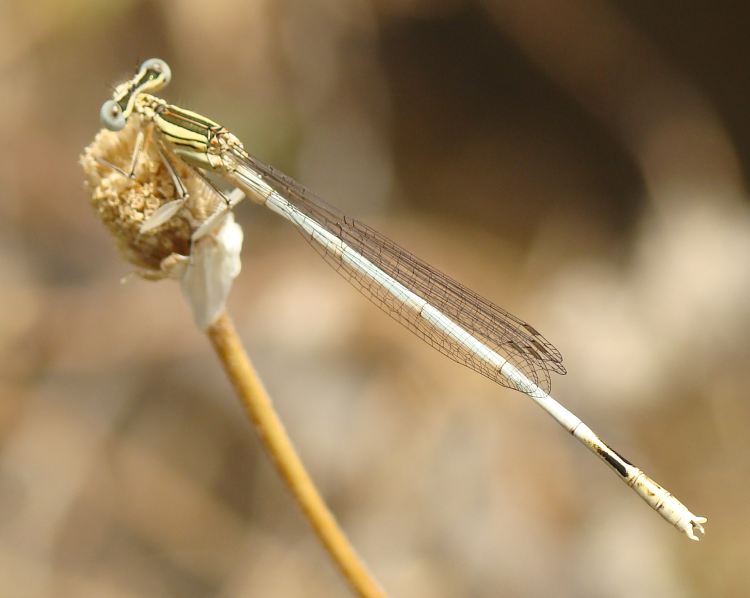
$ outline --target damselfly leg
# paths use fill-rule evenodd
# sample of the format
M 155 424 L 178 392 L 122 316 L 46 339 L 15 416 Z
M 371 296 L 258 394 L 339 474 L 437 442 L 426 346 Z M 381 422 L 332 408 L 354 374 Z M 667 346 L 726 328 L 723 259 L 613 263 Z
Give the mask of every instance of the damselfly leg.
M 135 177 L 135 173 L 142 150 L 144 146 L 144 140 L 146 137 L 143 130 L 139 130 L 137 134 L 128 169 L 124 169 L 100 157 L 95 158 L 99 164 L 112 170 L 131 180 Z

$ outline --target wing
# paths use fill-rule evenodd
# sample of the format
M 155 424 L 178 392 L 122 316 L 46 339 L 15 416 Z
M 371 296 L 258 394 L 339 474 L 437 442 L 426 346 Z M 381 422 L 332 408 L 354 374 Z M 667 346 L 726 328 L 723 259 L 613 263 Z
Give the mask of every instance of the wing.
M 312 219 L 399 283 L 439 310 L 471 335 L 505 358 L 530 380 L 546 392 L 551 391 L 550 371 L 565 375 L 561 353 L 533 327 L 519 318 L 502 309 L 410 253 L 380 233 L 329 205 L 282 172 L 243 152 L 237 152 L 233 158 L 256 173 L 263 181 L 304 215 Z M 500 369 L 477 356 L 451 334 L 437 328 L 393 294 L 342 258 L 341 254 L 333 251 L 315 235 L 305 230 L 298 221 L 298 227 L 308 241 L 333 268 L 376 305 L 436 349 L 453 360 L 469 367 L 503 386 L 523 390 L 501 374 Z

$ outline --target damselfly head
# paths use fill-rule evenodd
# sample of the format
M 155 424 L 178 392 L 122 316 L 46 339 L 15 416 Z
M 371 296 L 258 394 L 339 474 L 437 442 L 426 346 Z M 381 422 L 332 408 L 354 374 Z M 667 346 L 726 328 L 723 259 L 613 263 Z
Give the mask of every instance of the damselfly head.
M 141 94 L 157 91 L 167 85 L 171 79 L 171 70 L 166 62 L 158 58 L 152 58 L 143 62 L 133 78 L 117 86 L 111 99 L 103 104 L 100 111 L 100 118 L 103 125 L 108 129 L 114 131 L 122 130 L 133 111 L 137 97 Z

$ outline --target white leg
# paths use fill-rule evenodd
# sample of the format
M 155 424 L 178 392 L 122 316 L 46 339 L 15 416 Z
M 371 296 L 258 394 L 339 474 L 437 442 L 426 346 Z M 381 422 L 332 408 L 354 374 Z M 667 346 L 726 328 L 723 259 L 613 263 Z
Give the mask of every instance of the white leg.
M 174 167 L 161 147 L 157 145 L 160 158 L 165 166 L 172 180 L 177 198 L 162 205 L 147 219 L 143 222 L 140 228 L 141 233 L 149 232 L 174 217 L 184 205 L 188 197 L 187 188 Z
M 95 158 L 98 163 L 115 171 L 128 179 L 134 179 L 135 172 L 141 152 L 142 151 L 145 137 L 144 133 L 141 129 L 137 134 L 134 146 L 134 150 L 131 159 L 129 170 L 127 171 L 99 157 Z

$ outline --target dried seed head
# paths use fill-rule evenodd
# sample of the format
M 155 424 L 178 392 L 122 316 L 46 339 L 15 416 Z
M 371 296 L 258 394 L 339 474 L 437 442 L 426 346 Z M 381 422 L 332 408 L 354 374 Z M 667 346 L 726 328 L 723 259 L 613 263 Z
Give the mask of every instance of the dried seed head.
M 191 245 L 191 234 L 198 225 L 217 209 L 223 200 L 184 163 L 175 160 L 174 167 L 187 188 L 188 198 L 183 209 L 171 219 L 146 233 L 140 233 L 141 225 L 162 205 L 177 198 L 175 186 L 154 142 L 147 137 L 137 162 L 133 180 L 98 159 L 127 172 L 130 168 L 140 124 L 137 119 L 130 119 L 126 127 L 118 132 L 101 130 L 79 159 L 84 170 L 91 203 L 99 218 L 113 235 L 124 258 L 140 268 L 159 270 L 163 260 L 174 253 L 188 256 Z
M 138 267 L 137 275 L 150 280 L 169 278 L 178 279 L 200 329 L 206 329 L 222 312 L 234 278 L 239 274 L 243 233 L 230 211 L 226 211 L 224 200 L 191 169 L 175 158 L 173 165 L 187 189 L 188 198 L 176 213 L 165 221 L 143 232 L 142 225 L 162 206 L 175 201 L 177 194 L 170 172 L 153 141 L 144 143 L 132 179 L 117 170 L 129 171 L 140 128 L 136 119 L 132 119 L 120 132 L 101 130 L 80 158 L 86 177 L 86 183 L 95 212 L 113 235 L 125 259 Z M 242 194 L 236 190 L 229 195 L 232 202 L 240 201 Z M 150 223 L 160 222 L 158 217 Z

